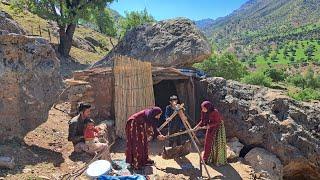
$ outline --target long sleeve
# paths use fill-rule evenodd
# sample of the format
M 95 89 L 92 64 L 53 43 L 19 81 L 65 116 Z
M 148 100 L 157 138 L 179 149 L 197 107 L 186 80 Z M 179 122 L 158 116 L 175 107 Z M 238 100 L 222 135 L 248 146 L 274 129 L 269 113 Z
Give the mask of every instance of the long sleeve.
M 206 125 L 203 119 L 203 113 L 201 113 L 201 115 L 199 123 L 196 125 L 201 127 Z
M 221 121 L 221 117 L 218 111 L 216 110 L 211 113 L 209 118 L 210 120 L 209 124 L 210 128 L 214 128 L 214 129 L 218 128 L 218 125 L 219 127 Z
M 152 123 L 153 133 L 154 131 L 153 136 L 154 139 L 158 137 L 156 136 L 159 136 L 161 134 L 158 130 L 155 124 L 156 123 Z
M 169 118 L 171 115 L 170 107 L 168 106 L 166 106 L 165 115 L 165 119 Z
M 75 144 L 81 141 L 81 137 L 78 137 L 77 134 L 77 124 L 73 122 L 69 123 L 69 128 L 68 141 L 74 142 L 72 143 Z

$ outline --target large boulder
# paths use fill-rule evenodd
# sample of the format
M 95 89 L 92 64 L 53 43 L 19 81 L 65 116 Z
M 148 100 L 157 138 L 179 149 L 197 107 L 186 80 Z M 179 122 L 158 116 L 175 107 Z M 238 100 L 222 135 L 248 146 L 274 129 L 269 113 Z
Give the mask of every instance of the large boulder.
M 199 62 L 211 55 L 211 47 L 210 45 L 204 36 L 196 27 L 193 22 L 187 19 L 180 18 L 178 19 L 160 21 L 156 23 L 152 24 L 139 26 L 127 32 L 123 38 L 111 52 L 104 58 L 93 65 L 93 67 L 110 66 L 113 64 L 112 59 L 115 55 L 123 55 L 135 58 L 141 60 L 151 62 L 153 66 L 187 66 L 197 62 Z
M 9 14 L 3 11 L 0 11 L 0 30 L 2 31 L 6 31 L 8 33 L 25 34 L 25 32 L 12 18 Z
M 0 35 L 0 118 L 0 141 L 13 137 L 22 137 L 28 132 L 47 120 L 48 113 L 52 105 L 57 99 L 61 85 L 61 78 L 59 72 L 59 61 L 56 56 L 55 52 L 49 43 L 43 39 L 14 34 L 9 34 L 5 35 Z
M 269 152 L 262 148 L 254 148 L 248 152 L 245 156 L 245 160 L 252 166 L 255 171 L 255 172 L 259 173 L 266 172 L 264 178 L 275 180 L 278 180 L 283 179 L 282 174 L 283 168 L 281 163 L 279 159 L 273 154 Z
M 207 90 L 207 98 L 215 103 L 223 115 L 225 123 L 227 135 L 230 137 L 237 137 L 245 146 L 241 154 L 244 154 L 253 147 L 261 147 L 274 154 L 279 158 L 284 166 L 284 177 L 292 177 L 297 178 L 306 177 L 309 179 L 320 179 L 320 130 L 319 126 L 320 120 L 320 103 L 309 103 L 299 102 L 287 97 L 285 91 L 271 89 L 263 87 L 243 84 L 233 81 L 227 81 L 222 78 L 208 78 L 203 85 Z

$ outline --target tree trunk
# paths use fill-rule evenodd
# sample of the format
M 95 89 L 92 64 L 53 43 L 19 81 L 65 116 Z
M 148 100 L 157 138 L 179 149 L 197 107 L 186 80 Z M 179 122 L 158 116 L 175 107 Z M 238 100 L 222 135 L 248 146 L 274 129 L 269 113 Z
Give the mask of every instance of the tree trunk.
M 59 27 L 60 43 L 58 49 L 59 53 L 63 56 L 68 57 L 72 46 L 72 41 L 74 33 L 76 28 L 76 24 L 69 24 L 66 29 L 62 26 Z

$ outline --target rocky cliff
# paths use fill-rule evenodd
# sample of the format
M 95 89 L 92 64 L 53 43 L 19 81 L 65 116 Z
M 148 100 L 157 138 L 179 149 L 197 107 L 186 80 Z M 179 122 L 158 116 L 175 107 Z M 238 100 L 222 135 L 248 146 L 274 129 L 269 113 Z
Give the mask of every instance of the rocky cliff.
M 207 91 L 207 98 L 215 103 L 217 107 L 222 114 L 225 122 L 227 135 L 229 137 L 237 137 L 245 146 L 240 154 L 244 157 L 248 151 L 255 147 L 261 147 L 272 153 L 278 157 L 283 165 L 283 177 L 289 177 L 315 179 L 320 179 L 320 103 L 306 103 L 298 102 L 287 97 L 283 91 L 269 89 L 262 87 L 243 84 L 233 81 L 227 81 L 222 78 L 209 78 L 204 83 L 204 87 Z
M 210 45 L 204 36 L 197 28 L 191 20 L 181 18 L 170 20 L 160 21 L 151 25 L 144 25 L 134 28 L 126 33 L 125 35 L 115 48 L 104 58 L 93 65 L 93 67 L 100 67 L 112 65 L 112 58 L 116 55 L 123 55 L 146 61 L 150 61 L 153 66 L 186 66 L 203 60 L 211 55 L 211 47 Z

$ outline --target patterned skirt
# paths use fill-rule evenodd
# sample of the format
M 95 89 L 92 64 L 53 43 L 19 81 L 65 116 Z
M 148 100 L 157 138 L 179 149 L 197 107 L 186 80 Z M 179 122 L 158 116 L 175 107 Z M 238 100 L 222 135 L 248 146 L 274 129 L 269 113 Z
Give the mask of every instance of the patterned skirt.
M 209 163 L 211 163 L 218 166 L 220 165 L 224 165 L 227 163 L 226 146 L 226 138 L 225 129 L 223 121 L 222 121 L 220 125 L 218 130 L 216 132 L 214 141 L 212 145 L 211 152 L 208 159 Z

